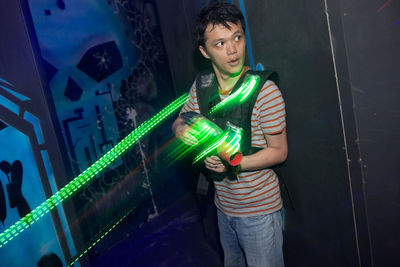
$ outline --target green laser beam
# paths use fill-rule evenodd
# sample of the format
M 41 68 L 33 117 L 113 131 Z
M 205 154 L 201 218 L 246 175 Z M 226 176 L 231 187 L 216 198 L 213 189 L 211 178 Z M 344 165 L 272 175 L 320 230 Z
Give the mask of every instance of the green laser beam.
M 73 258 L 73 260 L 67 265 L 70 266 L 71 266 L 81 258 L 91 249 L 107 235 L 131 213 L 132 213 L 135 208 L 136 210 L 136 206 L 132 208 L 118 220 L 114 223 L 109 224 L 105 227 L 103 227 L 103 229 L 107 229 L 106 231 L 102 230 L 97 234 L 98 238 L 92 243 L 80 254 Z M 109 229 L 108 227 L 111 225 L 111 226 Z
M 31 225 L 64 201 L 90 181 L 125 152 L 144 136 L 157 126 L 186 102 L 188 95 L 187 93 L 174 101 L 150 119 L 144 122 L 99 159 L 78 176 L 71 181 L 56 193 L 20 220 L 15 223 L 3 232 L 0 235 L 0 248 L 6 244 L 21 233 Z

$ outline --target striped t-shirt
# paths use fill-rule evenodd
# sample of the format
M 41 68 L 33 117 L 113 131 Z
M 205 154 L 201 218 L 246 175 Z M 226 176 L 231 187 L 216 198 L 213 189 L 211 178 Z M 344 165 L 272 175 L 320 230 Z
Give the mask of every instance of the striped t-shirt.
M 242 172 L 240 174 L 239 182 L 226 179 L 219 182 L 214 182 L 216 191 L 215 202 L 217 208 L 228 215 L 236 217 L 247 217 L 268 214 L 280 210 L 282 207 L 278 178 L 272 169 L 261 169 L 263 170 Z M 268 80 L 265 83 L 258 96 L 252 112 L 251 123 L 251 128 L 252 132 L 251 141 L 252 146 L 263 148 L 267 147 L 267 143 L 264 135 L 269 135 L 281 133 L 286 128 L 285 113 L 285 104 L 280 91 L 273 81 Z M 196 94 L 196 83 L 194 83 L 190 91 L 188 100 L 183 107 L 181 112 L 185 112 L 192 111 L 200 113 L 199 107 Z M 220 95 L 222 100 L 226 98 L 230 92 L 226 94 Z

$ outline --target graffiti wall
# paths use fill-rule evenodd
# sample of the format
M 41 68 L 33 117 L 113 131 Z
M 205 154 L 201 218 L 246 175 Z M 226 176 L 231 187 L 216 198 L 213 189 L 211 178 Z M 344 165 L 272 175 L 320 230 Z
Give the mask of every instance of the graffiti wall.
M 14 6 L 2 4 L 2 10 L 9 10 L 10 18 L 17 12 L 26 20 L 8 31 L 9 35 L 20 34 L 27 30 L 30 34 L 29 39 L 22 43 L 24 49 L 32 53 L 32 58 L 20 54 L 32 61 L 32 66 L 12 54 L 15 50 L 22 51 L 11 42 L 8 56 L 2 54 L 0 72 L 0 219 L 2 232 L 8 229 L 53 195 L 80 174 L 142 123 L 150 118 L 175 98 L 171 83 L 154 1 L 150 0 L 136 1 L 109 0 L 99 1 L 66 1 L 58 0 L 22 1 Z M 160 127 L 142 140 L 104 171 L 99 174 L 90 182 L 63 200 L 63 206 L 59 205 L 56 213 L 46 214 L 40 221 L 0 247 L 0 257 L 3 263 L 32 266 L 41 261 L 59 261 L 68 264 L 79 258 L 110 225 L 133 207 L 143 205 L 137 225 L 152 218 L 166 203 L 157 201 L 157 188 L 165 188 L 162 181 L 155 182 L 154 170 L 158 168 L 156 160 L 150 158 L 172 135 L 169 124 Z M 16 257 L 22 251 L 29 251 L 30 261 Z M 51 129 L 59 141 L 50 142 L 47 137 Z M 167 201 L 172 201 L 182 188 L 177 186 Z M 69 229 L 79 231 L 80 244 Z M 41 78 L 34 87 L 30 75 Z M 75 216 L 71 216 L 65 205 L 71 205 Z M 37 110 L 44 110 L 46 120 Z M 59 176 L 60 168 L 64 172 Z
M 140 124 L 151 116 L 167 98 L 171 91 L 163 48 L 159 34 L 154 4 L 152 1 L 44 1 L 38 2 L 30 1 L 30 8 L 53 99 L 69 159 L 72 176 L 77 176 Z M 149 151 L 153 151 L 157 146 L 156 138 L 152 136 L 145 139 L 141 145 L 113 164 L 111 168 L 99 175 L 95 181 L 83 189 L 75 198 L 78 213 L 84 214 L 81 223 L 91 222 L 82 228 L 86 239 L 90 239 L 107 221 L 125 208 L 114 209 L 122 203 L 121 197 L 138 185 L 149 184 L 142 169 L 132 173 L 133 169 L 145 159 Z M 124 189 L 116 189 L 119 193 L 110 194 L 111 190 L 129 175 L 129 179 Z M 94 225 L 92 218 L 104 218 L 104 222 L 95 219 L 100 224 Z
M 48 179 L 54 190 L 54 178 L 46 151 L 39 152 L 34 144 L 43 144 L 43 137 L 36 117 L 26 110 L 23 117 L 17 117 L 24 108 L 23 102 L 28 102 L 32 100 L 13 91 L 13 85 L 2 79 L 0 79 L 0 86 L 2 93 L 0 100 L 3 109 L 2 116 L 9 112 L 15 115 L 17 120 L 16 125 L 23 126 L 17 129 L 0 120 L 0 143 L 1 147 L 0 162 L 0 229 L 4 230 L 23 218 L 46 199 L 40 177 L 38 165 L 45 166 Z M 46 216 L 40 224 L 32 225 L 31 229 L 20 235 L 17 240 L 11 242 L 0 249 L 1 264 L 5 266 L 29 266 L 38 262 L 47 254 L 59 261 L 62 256 L 62 252 L 52 220 L 50 216 Z M 18 256 L 15 251 L 23 251 L 27 252 L 27 258 Z M 72 249 L 74 244 L 70 243 Z

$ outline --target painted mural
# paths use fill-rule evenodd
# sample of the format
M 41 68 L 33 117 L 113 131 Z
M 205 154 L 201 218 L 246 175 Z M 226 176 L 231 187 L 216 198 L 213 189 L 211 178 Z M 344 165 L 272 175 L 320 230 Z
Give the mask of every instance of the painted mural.
M 54 105 L 55 117 L 60 127 L 61 149 L 66 156 L 68 176 L 72 180 L 143 122 L 151 117 L 172 100 L 174 96 L 158 23 L 154 0 L 130 1 L 120 0 L 82 1 L 42 0 L 38 1 L 28 1 L 34 29 L 39 44 L 41 61 L 50 90 L 47 99 Z M 93 244 L 93 240 L 113 221 L 135 205 L 144 204 L 139 220 L 146 221 L 158 214 L 158 204 L 154 197 L 151 172 L 157 167 L 157 161 L 148 159 L 171 135 L 170 126 L 166 126 L 138 142 L 133 149 L 118 160 L 71 198 L 76 210 L 76 219 L 67 223 L 62 207 L 58 208 L 65 232 L 69 233 L 69 225 L 79 225 L 84 245 L 76 249 L 70 235 L 66 236 L 72 259 L 66 261 L 61 251 L 51 217 L 48 213 L 41 221 L 33 225 L 29 231 L 25 231 L 0 250 L 0 257 L 7 267 L 19 262 L 18 266 L 31 266 L 48 262 L 68 264 L 80 257 L 82 252 Z M 0 215 L 1 227 L 5 230 L 46 200 L 41 181 L 48 180 L 53 194 L 63 186 L 52 173 L 52 168 L 58 168 L 50 165 L 46 151 L 37 147 L 44 142 L 40 119 L 26 111 L 21 112 L 18 104 L 30 99 L 13 91 L 13 86 L 10 82 L 0 79 L 0 105 L 10 113 L 0 115 Z M 23 118 L 32 126 L 29 134 L 13 127 L 13 114 L 24 114 Z M 21 246 L 30 251 L 32 260 L 23 262 L 23 258 L 15 260 L 15 252 L 20 251 Z M 45 177 L 38 172 L 38 162 L 46 168 Z M 14 149 L 12 143 L 19 143 L 19 150 Z M 32 148 L 32 137 L 35 141 Z
M 0 232 L 4 231 L 27 215 L 36 207 L 46 200 L 38 166 L 44 166 L 46 176 L 54 189 L 54 179 L 46 150 L 39 152 L 38 147 L 44 141 L 37 117 L 30 113 L 27 109 L 31 99 L 16 92 L 14 85 L 0 77 L 0 103 L 2 110 L 0 118 L 0 219 Z M 35 224 L 27 231 L 8 243 L 2 246 L 0 250 L 1 266 L 33 266 L 50 258 L 50 261 L 62 261 L 63 255 L 52 219 L 49 214 L 43 218 L 40 224 Z M 74 254 L 74 246 L 71 240 L 63 211 L 58 209 L 63 225 L 66 229 L 65 234 L 68 239 L 70 249 Z M 20 251 L 24 251 L 25 257 L 18 257 Z
M 30 1 L 30 7 L 57 114 L 63 133 L 64 140 L 70 161 L 71 172 L 74 177 L 78 175 L 142 122 L 150 117 L 168 97 L 172 93 L 163 48 L 160 37 L 154 1 Z M 110 195 L 110 190 L 129 175 L 130 182 L 124 191 L 129 192 L 134 186 L 141 186 L 145 189 L 151 190 L 146 170 L 152 166 L 132 172 L 135 167 L 145 161 L 149 151 L 156 150 L 158 137 L 150 136 L 137 145 L 136 149 L 119 160 L 75 197 L 76 205 L 84 217 L 80 223 L 84 224 L 99 216 L 109 218 L 115 216 L 115 206 L 123 203 L 121 196 Z M 85 240 L 89 240 L 104 224 L 95 225 L 91 224 L 83 227 Z M 157 211 L 155 204 L 149 215 Z

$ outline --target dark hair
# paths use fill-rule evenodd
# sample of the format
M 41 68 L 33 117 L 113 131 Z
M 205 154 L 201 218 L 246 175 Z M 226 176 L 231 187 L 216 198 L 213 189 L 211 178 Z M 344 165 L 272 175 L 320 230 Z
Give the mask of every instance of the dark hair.
M 244 18 L 241 12 L 234 4 L 222 2 L 215 1 L 210 4 L 202 9 L 197 18 L 195 32 L 197 39 L 198 45 L 204 46 L 205 42 L 204 34 L 207 27 L 210 24 L 214 26 L 217 25 L 222 25 L 230 30 L 229 22 L 236 24 L 240 22 L 244 32 L 245 32 Z

